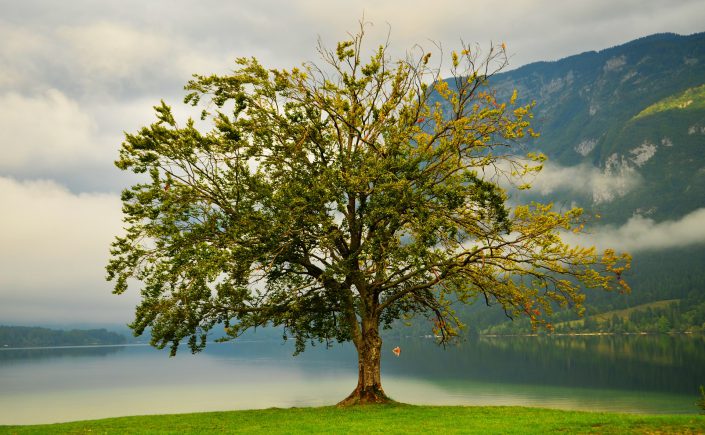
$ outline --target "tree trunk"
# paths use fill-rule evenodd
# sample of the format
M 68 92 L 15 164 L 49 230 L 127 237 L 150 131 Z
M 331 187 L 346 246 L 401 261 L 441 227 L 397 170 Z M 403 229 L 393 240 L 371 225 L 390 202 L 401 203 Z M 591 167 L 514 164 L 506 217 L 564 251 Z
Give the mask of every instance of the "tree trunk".
M 363 321 L 361 339 L 355 342 L 358 355 L 358 382 L 357 386 L 349 396 L 342 401 L 338 403 L 338 406 L 348 406 L 362 404 L 377 404 L 394 402 L 384 392 L 381 385 L 380 372 L 381 349 L 382 341 L 378 332 L 378 324 L 375 322 L 367 322 Z

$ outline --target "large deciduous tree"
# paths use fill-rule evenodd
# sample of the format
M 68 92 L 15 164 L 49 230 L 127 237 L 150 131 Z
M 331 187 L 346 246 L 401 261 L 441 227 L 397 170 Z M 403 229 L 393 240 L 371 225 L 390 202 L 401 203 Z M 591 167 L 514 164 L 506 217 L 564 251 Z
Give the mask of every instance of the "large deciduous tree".
M 150 176 L 122 193 L 126 234 L 116 238 L 107 270 L 117 293 L 123 293 L 131 282 L 141 286 L 141 298 L 132 327 L 137 335 L 150 328 L 152 345 L 175 352 L 185 338 L 194 353 L 204 348 L 208 331 L 222 323 L 229 339 L 250 327 L 278 325 L 295 338 L 297 353 L 310 341 L 352 341 L 358 353 L 359 375 L 357 388 L 341 404 L 387 402 L 380 379 L 381 329 L 403 316 L 424 315 L 443 343 L 456 335 L 460 323 L 453 313 L 452 305 L 480 300 L 501 306 L 509 316 L 526 314 L 534 325 L 550 326 L 544 318 L 556 307 L 581 307 L 584 288 L 626 287 L 619 277 L 629 257 L 563 243 L 560 232 L 583 229 L 580 209 L 557 211 L 549 204 L 509 205 L 504 179 L 521 188 L 526 175 L 539 170 L 543 155 L 528 153 L 518 145 L 523 137 L 536 134 L 530 129 L 531 105 L 517 105 L 516 92 L 504 102 L 490 89 L 491 76 L 506 65 L 505 47 L 492 47 L 484 55 L 468 45 L 451 55 L 450 79 L 443 81 L 424 51 L 400 60 L 390 60 L 386 44 L 364 56 L 364 27 L 332 51 L 319 46 L 322 62 L 288 70 L 265 69 L 256 59 L 238 59 L 235 72 L 222 76 L 196 76 L 188 84 L 185 102 L 202 110 L 200 120 L 189 119 L 181 126 L 165 103 L 156 107 L 157 122 L 125 137 L 117 167 Z

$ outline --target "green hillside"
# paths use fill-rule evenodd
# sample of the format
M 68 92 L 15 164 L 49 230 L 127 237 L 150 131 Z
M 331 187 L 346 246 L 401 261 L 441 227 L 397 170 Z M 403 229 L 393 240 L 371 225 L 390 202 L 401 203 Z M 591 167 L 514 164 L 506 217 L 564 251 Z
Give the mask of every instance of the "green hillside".
M 536 100 L 536 126 L 542 136 L 527 146 L 543 151 L 551 161 L 562 166 L 589 164 L 607 175 L 619 174 L 637 181 L 633 190 L 619 185 L 603 186 L 603 190 L 587 194 L 571 192 L 552 192 L 551 197 L 571 204 L 574 200 L 583 207 L 603 216 L 604 222 L 619 224 L 635 214 L 645 214 L 657 220 L 673 219 L 705 206 L 705 98 L 705 32 L 692 35 L 657 34 L 601 51 L 584 53 L 556 61 L 535 63 L 495 76 L 493 85 L 502 93 L 509 94 L 515 89 L 524 102 Z
M 690 88 L 680 94 L 668 97 L 648 107 L 635 116 L 632 120 L 646 117 L 671 110 L 682 110 L 705 109 L 705 84 L 694 88 Z
M 646 37 L 618 46 L 597 52 L 588 52 L 551 62 L 538 62 L 496 76 L 494 85 L 507 93 L 517 88 L 520 98 L 537 102 L 537 126 L 542 135 L 534 144 L 562 164 L 575 164 L 587 158 L 596 164 L 609 155 L 603 150 L 610 145 L 605 135 L 614 129 L 620 129 L 622 125 L 648 107 L 664 99 L 705 83 L 705 33 L 691 35 L 659 34 Z M 576 146 L 585 141 L 595 141 L 594 148 L 586 153 L 576 152 Z
M 521 102 L 535 101 L 535 125 L 541 136 L 526 145 L 525 151 L 538 150 L 547 154 L 550 163 L 560 168 L 582 168 L 602 177 L 602 183 L 580 191 L 563 185 L 545 193 L 539 189 L 511 194 L 520 201 L 537 200 L 582 206 L 589 214 L 602 216 L 598 224 L 619 227 L 636 215 L 656 224 L 667 221 L 675 222 L 692 212 L 705 207 L 705 32 L 691 35 L 657 34 L 604 50 L 588 52 L 551 62 L 537 62 L 493 77 L 491 85 L 507 98 L 516 88 Z M 697 307 L 705 302 L 705 246 L 695 244 L 684 248 L 633 252 L 633 269 L 626 277 L 633 290 L 631 295 L 606 294 L 602 292 L 588 292 L 588 313 L 595 314 L 666 300 L 685 300 Z M 502 311 L 478 305 L 469 309 L 461 308 L 461 315 L 475 331 L 487 331 L 494 326 L 508 321 Z M 703 327 L 692 316 L 685 318 L 687 307 L 679 305 L 670 323 Z M 559 313 L 555 322 L 575 320 L 574 313 Z M 529 330 L 520 325 L 504 326 L 507 330 Z

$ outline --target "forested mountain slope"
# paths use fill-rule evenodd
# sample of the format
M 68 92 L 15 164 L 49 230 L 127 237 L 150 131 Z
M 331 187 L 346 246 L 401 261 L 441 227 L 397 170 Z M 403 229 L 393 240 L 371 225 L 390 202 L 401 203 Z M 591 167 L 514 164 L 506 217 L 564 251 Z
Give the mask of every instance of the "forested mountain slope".
M 598 52 L 588 52 L 556 61 L 535 63 L 495 76 L 494 86 L 506 93 L 516 88 L 521 99 L 536 101 L 536 126 L 542 135 L 529 146 L 542 150 L 553 163 L 561 166 L 590 165 L 605 175 L 604 181 L 579 192 L 563 192 L 572 200 L 578 199 L 581 205 L 602 213 L 607 222 L 621 222 L 638 212 L 659 220 L 678 217 L 705 206 L 705 80 L 705 32 L 687 36 L 668 34 L 653 35 Z
M 527 144 L 527 150 L 543 151 L 550 158 L 543 172 L 534 181 L 534 188 L 527 193 L 513 193 L 520 202 L 534 199 L 544 202 L 553 201 L 562 206 L 579 205 L 592 215 L 602 216 L 589 229 L 598 237 L 606 228 L 624 239 L 606 240 L 630 251 L 634 255 L 633 270 L 626 276 L 633 289 L 631 296 L 607 295 L 596 292 L 588 293 L 588 307 L 595 313 L 666 299 L 688 300 L 690 304 L 705 303 L 705 243 L 695 237 L 689 240 L 687 231 L 705 227 L 705 32 L 692 35 L 657 34 L 597 52 L 587 52 L 552 62 L 539 62 L 493 76 L 491 84 L 500 95 L 508 96 L 516 89 L 523 102 L 536 101 L 534 124 L 542 136 Z M 505 320 L 501 313 L 474 308 L 462 314 L 479 329 Z M 658 239 L 660 230 L 664 239 L 680 232 L 681 242 Z M 654 238 L 654 242 L 641 241 L 645 237 Z

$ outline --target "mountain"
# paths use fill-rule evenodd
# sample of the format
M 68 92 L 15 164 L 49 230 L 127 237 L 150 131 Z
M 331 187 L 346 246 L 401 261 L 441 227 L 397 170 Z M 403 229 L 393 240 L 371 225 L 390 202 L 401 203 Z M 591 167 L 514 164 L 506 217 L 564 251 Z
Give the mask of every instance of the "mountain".
M 588 52 L 551 62 L 534 63 L 494 77 L 494 86 L 501 92 L 508 93 L 516 89 L 521 99 L 536 101 L 535 124 L 542 136 L 529 145 L 544 152 L 551 161 L 562 166 L 586 165 L 596 169 L 605 177 L 590 190 L 567 193 L 564 197 L 604 216 L 606 222 L 620 223 L 636 214 L 650 217 L 658 221 L 677 218 L 705 206 L 705 45 L 705 33 L 683 36 L 669 33 L 653 35 L 597 52 Z
M 492 76 L 491 85 L 503 100 L 517 90 L 520 103 L 536 102 L 533 125 L 542 135 L 526 144 L 526 151 L 542 151 L 550 159 L 528 193 L 513 192 L 519 200 L 553 201 L 561 206 L 575 204 L 602 218 L 587 231 L 598 232 L 600 226 L 614 229 L 640 225 L 648 230 L 676 223 L 690 213 L 690 224 L 705 229 L 705 215 L 696 211 L 705 209 L 705 32 L 685 36 L 668 33 L 649 36 L 604 50 L 587 52 L 555 61 L 534 63 Z M 686 330 L 705 330 L 705 256 L 705 244 L 691 243 L 641 247 L 638 240 L 630 240 L 635 247 L 633 269 L 626 276 L 633 294 L 625 295 L 588 292 L 588 312 L 594 314 L 668 300 L 680 301 L 667 315 Z M 507 320 L 499 310 L 472 307 L 461 314 L 474 330 L 482 330 Z M 666 314 L 652 309 L 649 315 L 656 321 Z M 625 231 L 626 235 L 635 238 L 654 234 Z

